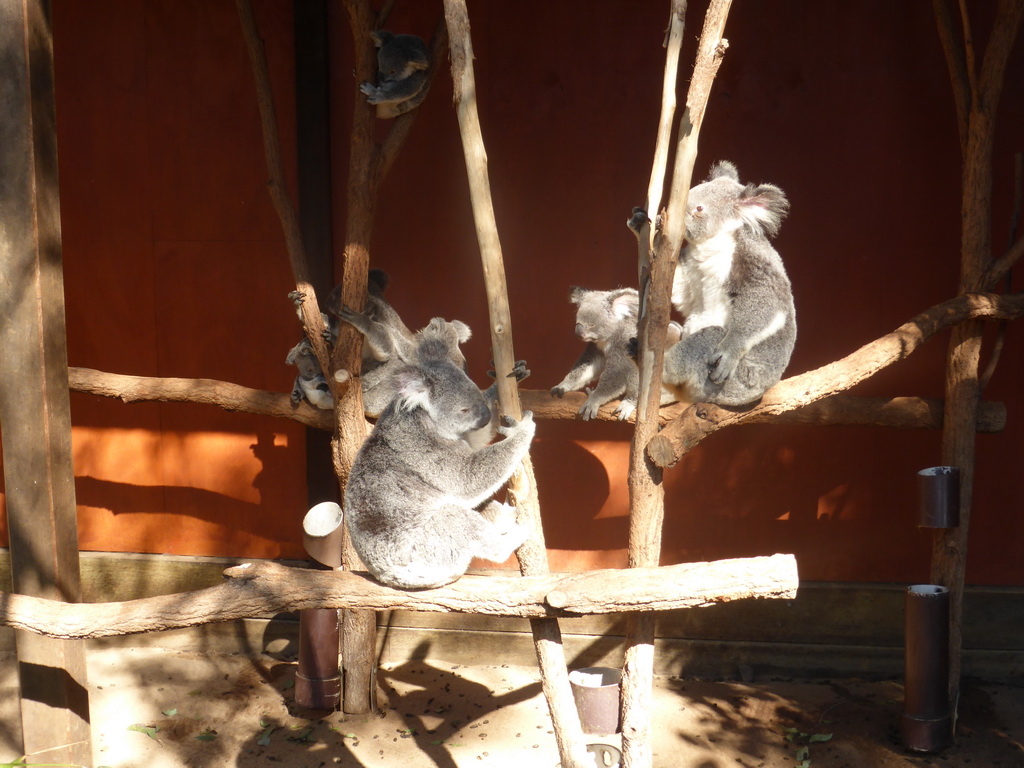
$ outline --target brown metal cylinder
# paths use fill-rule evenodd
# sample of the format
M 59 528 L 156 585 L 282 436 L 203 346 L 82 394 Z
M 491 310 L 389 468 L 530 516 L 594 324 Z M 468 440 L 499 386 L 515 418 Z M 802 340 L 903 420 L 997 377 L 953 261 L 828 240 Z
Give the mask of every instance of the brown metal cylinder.
M 340 618 L 338 609 L 307 609 L 299 612 L 299 648 L 295 690 L 295 702 L 297 706 L 310 709 L 325 710 L 337 709 L 341 696 L 340 645 Z M 306 550 L 313 560 L 313 565 L 328 570 L 341 567 L 341 538 L 344 518 L 340 506 L 333 502 L 323 502 L 311 508 L 303 519 L 303 542 Z
M 949 681 L 949 589 L 935 585 L 914 585 L 907 588 L 905 607 L 905 690 L 904 713 L 901 720 L 901 734 L 904 745 L 911 750 L 925 752 L 938 752 L 950 744 L 952 735 L 952 721 L 948 687 Z
M 918 471 L 919 501 L 919 527 L 950 528 L 959 526 L 960 488 L 960 472 L 958 467 L 946 466 L 938 466 Z
M 295 702 L 297 706 L 310 709 L 333 710 L 338 707 L 341 693 L 339 615 L 338 609 L 307 609 L 300 612 L 298 669 L 296 674 L 295 693 Z

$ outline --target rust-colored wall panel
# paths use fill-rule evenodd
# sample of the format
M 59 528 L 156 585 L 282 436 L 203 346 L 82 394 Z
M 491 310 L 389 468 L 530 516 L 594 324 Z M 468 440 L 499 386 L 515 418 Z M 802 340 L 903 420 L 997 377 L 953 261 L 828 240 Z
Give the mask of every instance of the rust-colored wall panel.
M 280 228 L 269 201 L 253 85 L 231 1 L 56 2 L 54 6 L 70 364 L 128 373 L 219 378 L 287 392 L 294 372 L 282 360 L 300 332 L 285 296 L 291 284 Z M 777 243 L 794 285 L 800 332 L 789 373 L 807 371 L 844 355 L 955 293 L 959 267 L 960 156 L 948 76 L 928 3 L 836 2 L 735 5 L 725 33 L 730 42 L 703 127 L 697 178 L 718 158 L 735 160 L 744 179 L 778 183 L 793 203 Z M 507 273 L 517 353 L 534 371 L 526 386 L 545 389 L 559 381 L 579 352 L 568 286 L 609 288 L 635 281 L 635 241 L 623 222 L 645 193 L 659 108 L 667 2 L 470 2 L 479 104 Z M 915 471 L 940 462 L 940 433 L 870 429 L 750 426 L 714 434 L 666 476 L 665 562 L 795 551 L 803 579 L 912 582 L 928 577 L 929 533 L 916 528 Z M 75 395 L 72 400 L 82 548 L 225 555 L 299 556 L 298 521 L 305 507 L 303 430 L 294 424 L 175 404 L 132 404 Z M 471 376 L 484 385 L 490 356 L 484 290 L 448 73 L 443 68 L 381 193 L 371 260 L 393 276 L 387 295 L 412 327 L 439 315 L 468 321 L 476 335 L 465 347 Z M 629 425 L 541 422 L 533 451 L 552 568 L 581 569 L 625 564 Z M 1024 488 L 1018 478 L 1024 448 L 1024 354 L 1019 327 L 1011 325 L 1003 358 L 986 398 L 1006 401 L 1011 419 L 1004 434 L 980 436 L 968 579 L 975 583 L 1024 585 L 1016 549 L 1024 534 Z M 354 95 L 350 31 L 340 2 L 330 6 L 335 243 L 339 270 L 343 243 L 349 117 Z M 294 184 L 291 2 L 264 0 L 253 3 L 270 61 L 289 183 Z M 1024 125 L 1024 43 L 1011 58 L 998 124 L 994 191 L 996 247 L 1006 240 L 1011 201 L 1011 161 Z M 854 394 L 942 397 L 946 333 L 906 360 L 860 386 Z M 441 4 L 403 3 L 395 8 L 388 28 L 430 36 Z M 691 3 L 681 75 L 686 80 L 704 3 Z

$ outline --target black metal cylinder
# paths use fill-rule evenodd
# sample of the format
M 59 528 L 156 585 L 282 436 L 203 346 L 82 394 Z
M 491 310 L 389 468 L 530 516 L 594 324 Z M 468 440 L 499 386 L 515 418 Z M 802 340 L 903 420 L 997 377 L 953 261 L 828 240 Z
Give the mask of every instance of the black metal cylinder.
M 948 688 L 949 680 L 949 589 L 935 585 L 914 585 L 907 588 L 905 607 L 905 690 L 904 713 L 901 720 L 901 734 L 904 745 L 911 750 L 926 752 L 940 751 L 950 744 L 952 733 L 952 722 Z
M 960 491 L 960 471 L 958 467 L 946 466 L 938 466 L 918 471 L 919 499 L 919 527 L 948 528 L 959 526 Z

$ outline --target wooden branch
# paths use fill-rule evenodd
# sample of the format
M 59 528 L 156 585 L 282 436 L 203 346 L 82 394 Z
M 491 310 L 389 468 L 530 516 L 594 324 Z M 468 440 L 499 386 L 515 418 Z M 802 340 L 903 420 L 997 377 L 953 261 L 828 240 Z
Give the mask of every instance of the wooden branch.
M 310 342 L 333 394 L 337 383 L 331 375 L 330 354 L 324 335 L 325 328 L 315 291 L 311 281 L 299 224 L 286 187 L 270 77 L 263 42 L 259 34 L 249 0 L 235 0 L 245 42 L 251 62 L 259 109 L 268 177 L 268 191 L 281 224 L 297 291 L 305 296 L 301 309 L 304 330 Z
M 956 30 L 956 15 L 953 4 L 954 0 L 933 0 L 933 8 L 940 40 L 944 51 L 953 92 L 958 132 L 962 154 L 966 152 L 968 128 L 968 116 L 971 100 L 971 94 L 966 59 L 966 55 L 962 41 Z
M 991 264 L 985 277 L 984 282 L 986 290 L 995 290 L 1013 267 L 1024 255 L 1024 234 L 1022 234 L 1005 253 Z
M 794 598 L 799 584 L 795 556 L 777 555 L 629 570 L 606 569 L 582 573 L 530 576 L 467 575 L 453 584 L 437 589 L 407 592 L 383 586 L 364 573 L 291 568 L 269 561 L 234 566 L 225 570 L 226 583 L 196 591 L 117 602 L 72 603 L 0 592 L 0 625 L 58 638 L 90 639 L 165 630 L 245 618 L 270 617 L 283 611 L 323 608 L 469 613 L 511 617 L 570 616 L 617 613 L 642 608 L 657 611 L 704 606 L 745 598 Z
M 672 279 L 680 254 L 685 229 L 686 207 L 697 150 L 697 142 L 713 82 L 728 44 L 723 35 L 732 0 L 711 0 L 706 12 L 684 110 L 679 123 L 668 206 L 654 234 L 649 283 L 640 283 L 642 303 L 637 332 L 639 379 L 635 430 L 631 444 L 629 472 L 630 513 L 628 556 L 630 567 L 647 567 L 659 563 L 664 515 L 663 469 L 650 461 L 645 448 L 658 431 L 663 363 L 670 312 Z M 653 613 L 645 612 L 629 615 L 621 687 L 623 768 L 652 768 L 651 713 L 655 625 Z M 685 13 L 685 4 L 672 2 L 673 15 Z M 672 20 L 682 33 L 683 18 Z M 666 63 L 666 80 L 670 72 Z
M 233 383 L 209 379 L 146 377 L 110 373 L 84 368 L 70 367 L 69 372 L 70 390 L 119 399 L 125 402 L 180 402 L 214 406 L 230 411 L 289 419 L 314 428 L 330 431 L 335 426 L 332 412 L 314 408 L 304 402 L 294 408 L 288 394 L 248 388 Z M 907 397 L 875 398 L 835 395 L 794 411 L 765 415 L 761 422 L 802 424 L 812 426 L 869 426 L 911 429 L 941 429 L 943 400 Z M 586 396 L 582 393 L 567 393 L 564 399 L 552 397 L 547 390 L 519 390 L 522 406 L 540 420 L 575 420 Z M 998 433 L 1006 427 L 1006 409 L 1003 403 L 983 402 L 979 404 L 978 433 Z M 681 415 L 687 406 L 674 404 L 662 408 L 658 419 L 663 426 Z M 602 407 L 597 419 L 603 421 L 620 422 L 614 412 L 614 402 Z
M 931 337 L 944 328 L 976 318 L 1014 319 L 1024 315 L 1024 293 L 1011 295 L 969 294 L 951 299 L 920 314 L 889 334 L 866 345 L 842 359 L 813 371 L 785 379 L 766 393 L 760 402 L 747 410 L 738 411 L 705 404 L 696 404 L 686 409 L 682 415 L 650 441 L 647 447 L 648 454 L 658 466 L 670 467 L 708 435 L 720 429 L 742 423 L 758 423 L 810 404 L 851 388 L 891 364 L 905 358 Z
M 502 251 L 492 204 L 486 153 L 477 106 L 470 24 L 465 0 L 444 0 L 445 20 L 449 35 L 453 89 L 471 196 L 471 202 L 483 268 L 488 307 L 492 355 L 495 365 L 499 410 L 517 420 L 523 418 L 516 379 L 509 377 L 515 363 L 511 319 Z M 530 620 L 545 697 L 547 701 L 562 765 L 568 768 L 584 768 L 588 760 L 585 741 L 571 689 L 560 629 L 555 618 L 545 617 Z M 517 509 L 517 522 L 531 532 L 529 537 L 516 553 L 523 576 L 546 574 L 548 569 L 537 487 L 531 457 L 527 455 L 508 483 L 508 499 Z
M 332 412 L 314 408 L 305 402 L 293 407 L 289 394 L 255 389 L 220 380 L 161 377 L 147 377 L 110 373 L 87 368 L 69 367 L 69 386 L 71 390 L 102 396 L 122 399 L 125 403 L 154 401 L 192 403 L 215 406 L 225 410 L 290 419 L 311 427 L 328 430 L 333 428 Z

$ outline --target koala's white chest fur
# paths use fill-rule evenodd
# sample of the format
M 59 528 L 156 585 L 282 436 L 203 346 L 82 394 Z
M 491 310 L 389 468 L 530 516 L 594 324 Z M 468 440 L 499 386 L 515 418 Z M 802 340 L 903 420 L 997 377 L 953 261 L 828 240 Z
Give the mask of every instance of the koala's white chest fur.
M 684 333 L 688 335 L 707 327 L 727 325 L 731 312 L 731 303 L 725 286 L 731 272 L 736 246 L 734 228 L 725 229 L 706 241 L 688 244 L 681 254 L 674 278 L 672 300 L 675 307 L 685 316 Z

